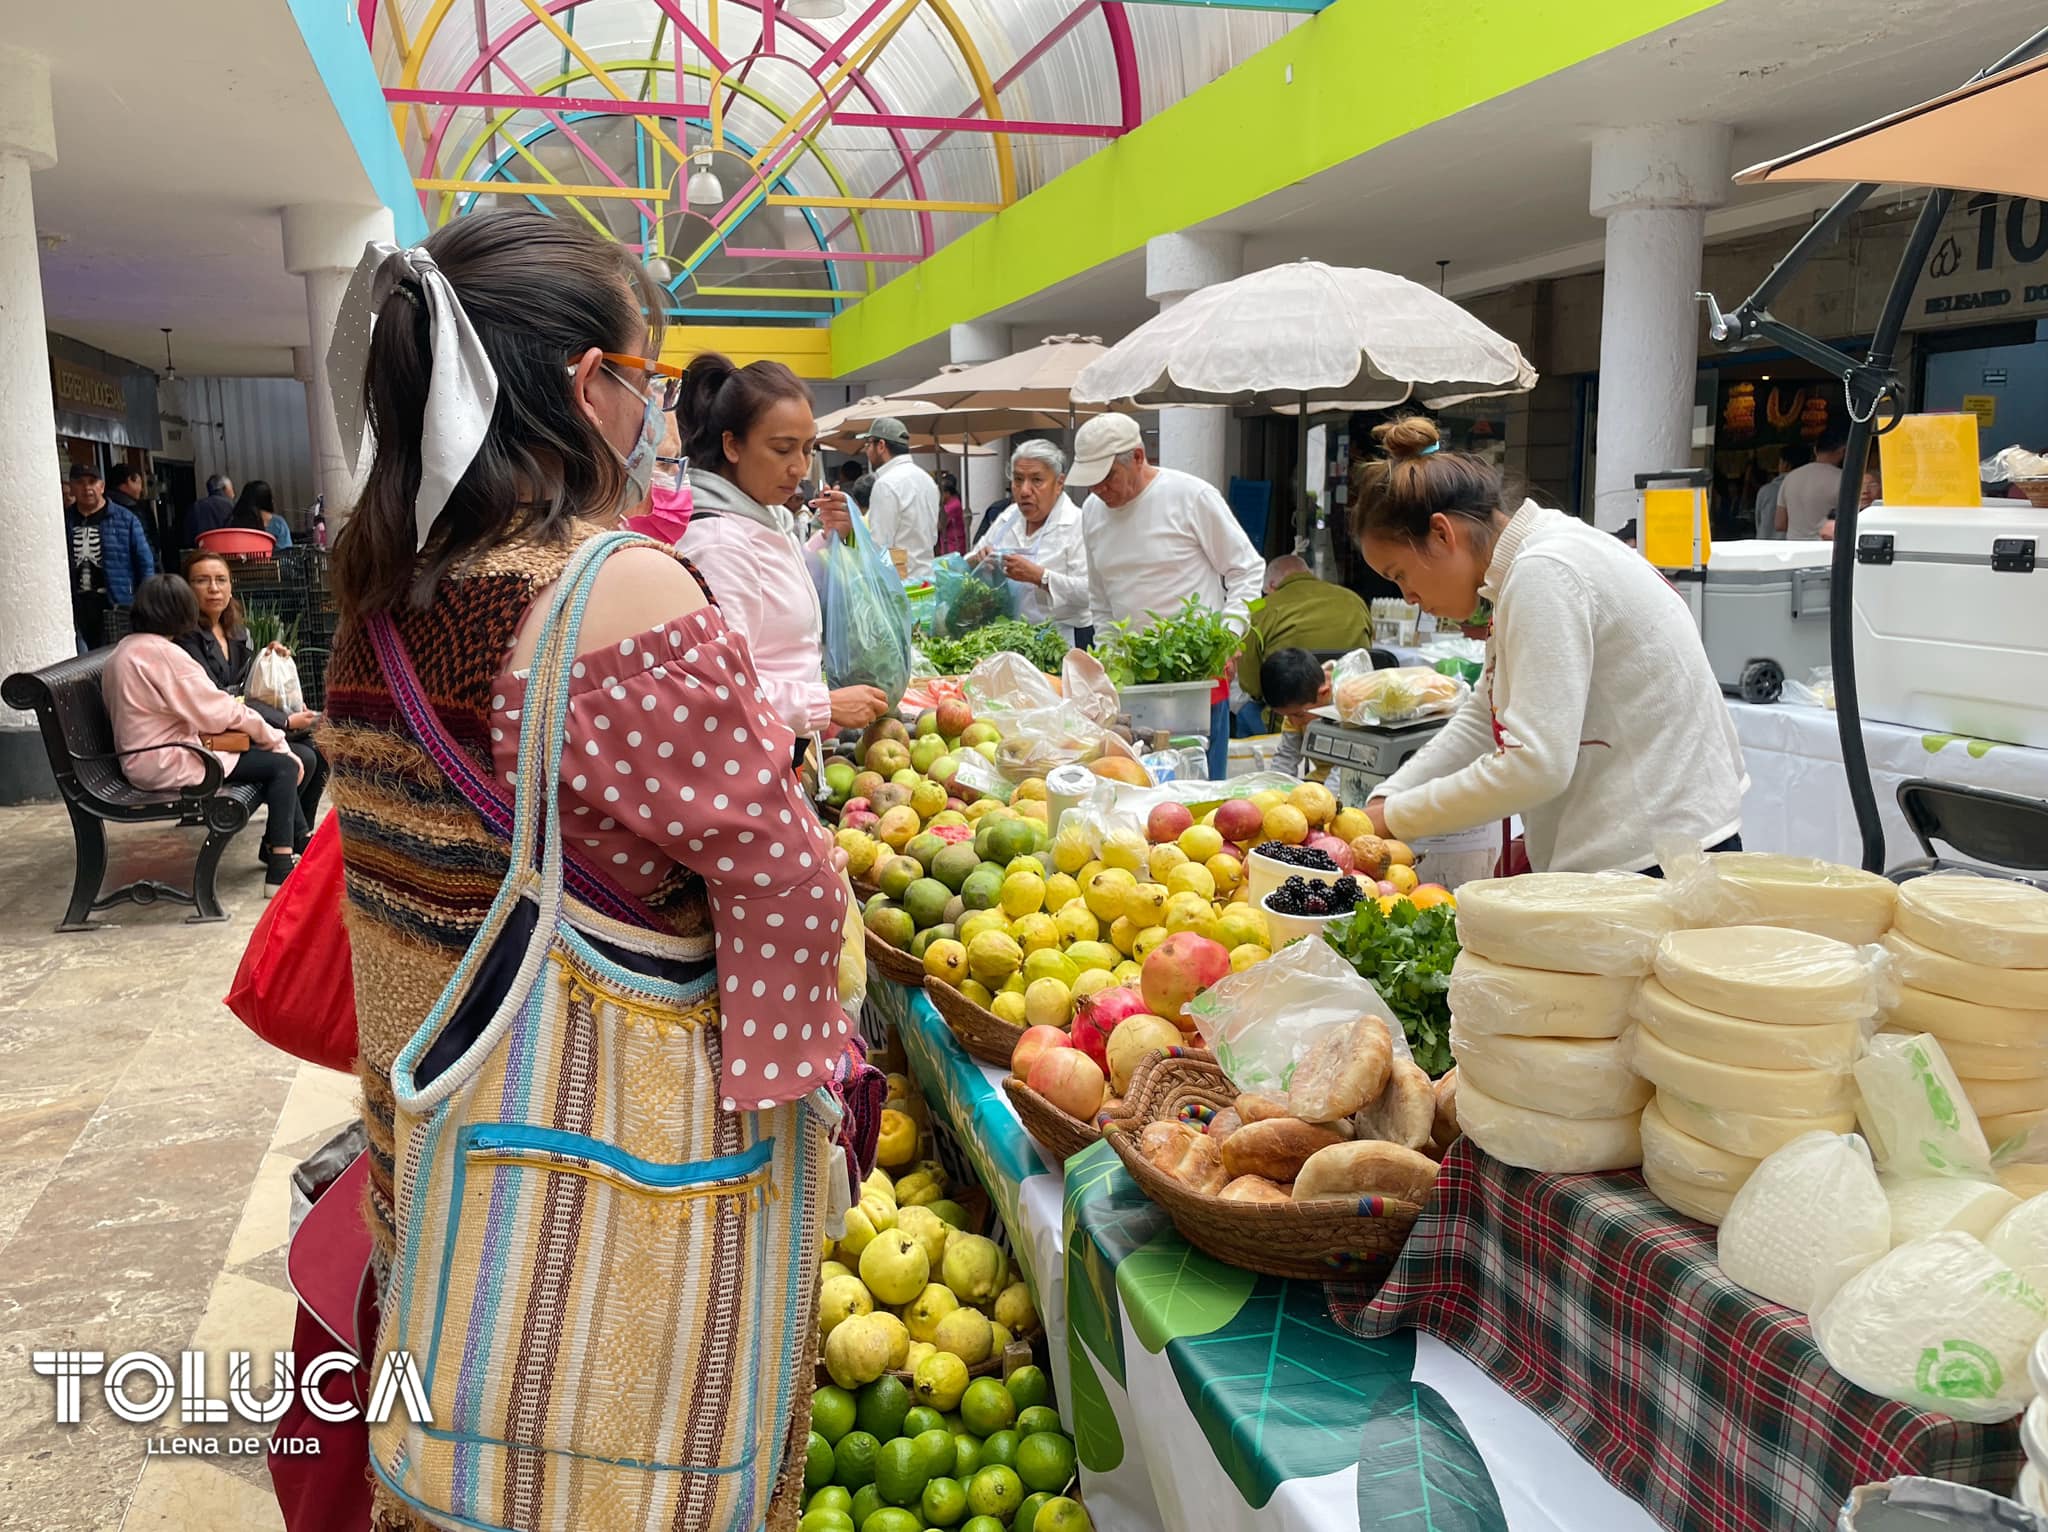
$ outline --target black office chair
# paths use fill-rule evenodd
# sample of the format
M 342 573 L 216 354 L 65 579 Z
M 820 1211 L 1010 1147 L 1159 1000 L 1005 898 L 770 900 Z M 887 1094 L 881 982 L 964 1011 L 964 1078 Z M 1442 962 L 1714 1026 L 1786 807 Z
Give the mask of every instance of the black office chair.
M 1934 872 L 1959 871 L 2002 876 L 2048 888 L 2048 810 L 2048 800 L 1926 779 L 1911 779 L 1900 785 L 1896 799 L 1924 854 L 1921 859 L 1892 868 L 1886 875 L 1899 884 Z M 1945 858 L 1935 849 L 1937 840 L 1961 854 L 1958 858 Z

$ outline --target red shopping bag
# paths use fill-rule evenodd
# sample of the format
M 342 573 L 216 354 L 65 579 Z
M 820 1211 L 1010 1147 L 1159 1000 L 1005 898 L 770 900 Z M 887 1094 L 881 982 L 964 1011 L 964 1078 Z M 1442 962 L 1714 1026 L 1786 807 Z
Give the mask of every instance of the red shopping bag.
M 225 1003 L 259 1037 L 300 1059 L 346 1072 L 354 1070 L 358 1041 L 350 946 L 343 918 L 344 868 L 336 817 L 331 812 L 317 828 L 296 868 L 267 906 L 252 932 Z

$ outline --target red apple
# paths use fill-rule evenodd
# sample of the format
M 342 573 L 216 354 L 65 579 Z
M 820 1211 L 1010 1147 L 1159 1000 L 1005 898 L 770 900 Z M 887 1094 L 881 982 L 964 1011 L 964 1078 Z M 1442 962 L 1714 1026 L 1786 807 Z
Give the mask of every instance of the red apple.
M 940 703 L 936 720 L 939 733 L 949 740 L 957 740 L 975 721 L 971 706 L 963 699 L 953 698 Z
M 1147 839 L 1154 844 L 1162 844 L 1174 841 L 1193 823 L 1193 816 L 1186 806 L 1175 802 L 1165 802 L 1155 806 L 1149 814 L 1146 829 Z
M 1093 1122 L 1105 1098 L 1107 1086 L 1103 1069 L 1078 1048 L 1047 1049 L 1034 1063 L 1026 1082 L 1030 1088 L 1069 1115 L 1084 1122 Z
M 1047 1025 L 1028 1027 L 1013 1049 L 1012 1074 L 1018 1079 L 1027 1080 L 1037 1059 L 1049 1049 L 1072 1047 L 1069 1038 L 1062 1029 Z

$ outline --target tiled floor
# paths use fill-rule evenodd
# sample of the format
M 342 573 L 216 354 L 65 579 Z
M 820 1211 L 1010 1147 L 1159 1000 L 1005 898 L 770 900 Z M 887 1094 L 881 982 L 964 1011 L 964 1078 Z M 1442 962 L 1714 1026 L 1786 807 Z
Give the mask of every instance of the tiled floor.
M 0 1527 L 56 1532 L 279 1528 L 262 1460 L 146 1458 L 147 1429 L 114 1418 L 88 1382 L 77 1427 L 54 1425 L 54 1384 L 30 1371 L 29 1351 L 57 1347 L 174 1354 L 193 1345 L 214 1353 L 209 1377 L 219 1394 L 229 1348 L 253 1351 L 261 1389 L 270 1351 L 289 1347 L 294 1306 L 283 1268 L 291 1168 L 355 1113 L 353 1079 L 295 1061 L 255 1038 L 221 1004 L 261 904 L 262 878 L 249 837 L 238 837 L 220 873 L 226 923 L 188 926 L 181 907 L 120 908 L 97 933 L 54 934 L 72 874 L 70 830 L 61 808 L 0 809 Z M 151 863 L 166 882 L 186 883 L 196 831 L 114 830 L 117 879 Z

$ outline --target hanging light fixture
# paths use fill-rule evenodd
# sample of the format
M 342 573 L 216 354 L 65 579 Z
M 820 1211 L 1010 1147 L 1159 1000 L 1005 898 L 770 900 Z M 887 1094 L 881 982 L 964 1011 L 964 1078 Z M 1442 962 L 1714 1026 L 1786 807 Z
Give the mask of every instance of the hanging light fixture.
M 845 0 L 784 0 L 783 10 L 790 16 L 806 20 L 824 20 L 833 19 L 843 15 L 846 9 Z
M 712 169 L 712 154 L 706 150 L 693 156 L 693 170 L 686 185 L 686 201 L 693 206 L 719 206 L 724 197 L 722 185 Z
M 175 366 L 172 356 L 171 341 L 172 327 L 160 327 L 165 338 L 166 354 L 166 365 L 164 375 L 167 380 L 175 381 L 177 377 Z

